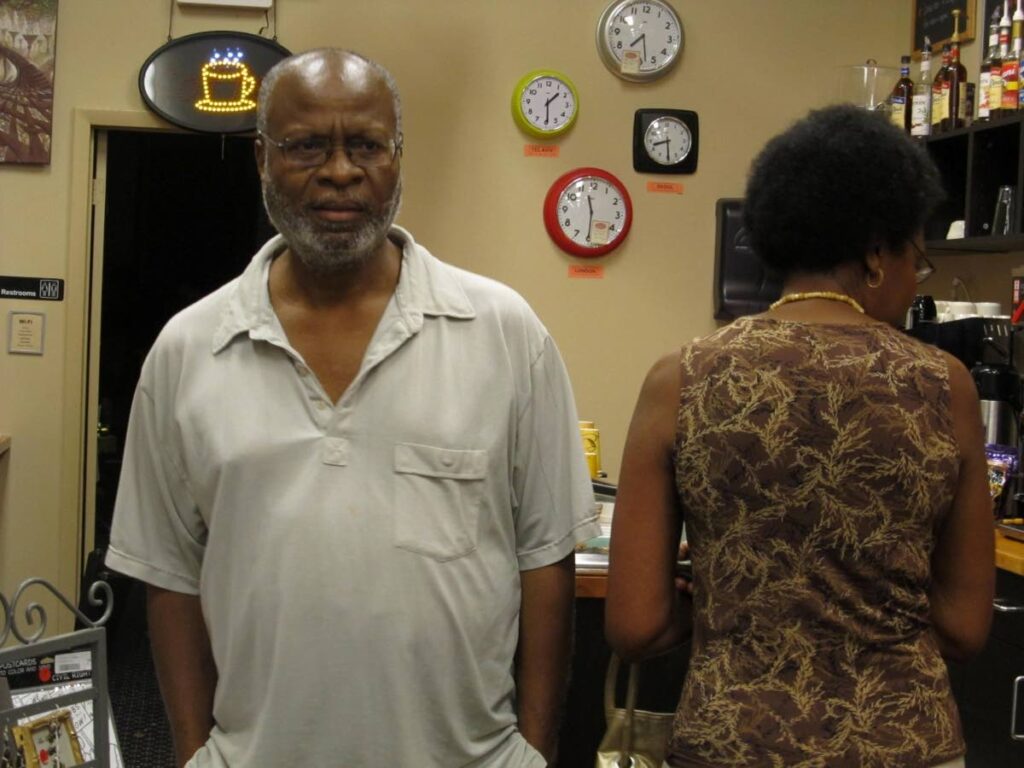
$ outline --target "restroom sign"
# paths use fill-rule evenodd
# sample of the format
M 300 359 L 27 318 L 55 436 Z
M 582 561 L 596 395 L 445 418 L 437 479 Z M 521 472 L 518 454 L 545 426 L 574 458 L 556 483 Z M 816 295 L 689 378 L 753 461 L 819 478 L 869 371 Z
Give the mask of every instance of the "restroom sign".
M 62 301 L 64 297 L 64 280 L 56 278 L 46 278 L 11 276 L 0 276 L 0 299 L 14 299 L 52 301 Z

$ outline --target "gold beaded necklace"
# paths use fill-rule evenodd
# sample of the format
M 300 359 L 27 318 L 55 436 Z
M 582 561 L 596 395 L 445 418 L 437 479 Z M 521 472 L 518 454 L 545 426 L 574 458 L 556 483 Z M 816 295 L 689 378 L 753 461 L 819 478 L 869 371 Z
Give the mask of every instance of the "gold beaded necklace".
M 784 296 L 770 305 L 772 310 L 789 303 L 814 299 L 819 299 L 828 300 L 846 303 L 860 313 L 864 314 L 865 310 L 855 299 L 848 295 L 836 292 L 828 291 L 811 291 L 789 294 Z

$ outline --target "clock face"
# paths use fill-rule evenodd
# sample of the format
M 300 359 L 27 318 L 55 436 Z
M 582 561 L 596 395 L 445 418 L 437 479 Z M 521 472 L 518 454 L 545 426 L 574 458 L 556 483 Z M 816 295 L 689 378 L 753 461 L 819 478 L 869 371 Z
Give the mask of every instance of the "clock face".
M 564 250 L 577 256 L 599 256 L 613 250 L 623 241 L 631 225 L 632 212 L 631 201 L 623 184 L 611 174 L 596 168 L 580 168 L 563 175 L 552 185 L 545 202 L 545 224 L 552 239 Z
M 648 0 L 640 2 L 632 0 L 615 0 L 603 13 L 598 25 L 597 42 L 602 59 L 611 71 L 627 80 L 642 81 L 662 76 L 676 61 L 683 46 L 683 30 L 681 21 L 672 6 L 665 0 Z
M 691 110 L 668 108 L 642 108 L 635 112 L 633 131 L 633 167 L 637 172 L 660 174 L 691 174 L 697 172 L 699 149 L 699 118 L 697 113 Z
M 692 135 L 687 125 L 675 117 L 665 116 L 652 121 L 645 132 L 644 145 L 648 157 L 661 165 L 668 166 L 678 164 L 689 154 L 692 144 Z
M 575 89 L 565 76 L 549 71 L 538 71 L 529 74 L 518 83 L 513 94 L 513 112 L 521 128 L 534 135 L 543 137 L 557 135 L 568 129 L 574 122 L 578 109 L 578 99 Z

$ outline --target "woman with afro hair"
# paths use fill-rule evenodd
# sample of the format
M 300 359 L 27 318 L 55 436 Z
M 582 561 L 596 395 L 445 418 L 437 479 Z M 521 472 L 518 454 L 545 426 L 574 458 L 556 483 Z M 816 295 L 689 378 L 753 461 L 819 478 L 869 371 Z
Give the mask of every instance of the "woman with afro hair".
M 943 657 L 964 658 L 982 649 L 991 619 L 995 551 L 978 397 L 969 373 L 958 360 L 901 332 L 919 283 L 933 271 L 924 253 L 924 224 L 941 195 L 940 177 L 924 150 L 879 115 L 852 107 L 830 107 L 813 112 L 767 144 L 751 167 L 743 210 L 753 250 L 782 278 L 783 295 L 765 314 L 743 317 L 655 363 L 642 386 L 625 446 L 612 537 L 605 632 L 615 652 L 631 660 L 666 652 L 693 631 L 692 659 L 675 720 L 668 765 L 681 767 L 798 766 L 837 768 L 962 766 L 965 744 Z M 675 580 L 678 541 L 684 520 L 692 566 L 692 582 Z

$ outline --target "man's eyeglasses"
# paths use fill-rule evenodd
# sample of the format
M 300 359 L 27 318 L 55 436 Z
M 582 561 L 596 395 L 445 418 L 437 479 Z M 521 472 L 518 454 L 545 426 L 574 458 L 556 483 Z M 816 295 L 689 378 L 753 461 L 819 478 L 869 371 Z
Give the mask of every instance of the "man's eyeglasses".
M 270 144 L 277 148 L 286 164 L 296 168 L 312 168 L 319 167 L 326 163 L 333 154 L 336 148 L 341 147 L 349 161 L 353 164 L 364 169 L 389 166 L 402 151 L 401 135 L 396 139 L 367 136 L 362 136 L 347 138 L 341 142 L 334 142 L 331 138 L 324 136 L 303 136 L 277 141 L 261 131 L 257 133 Z
M 934 272 L 935 268 L 922 250 L 912 239 L 910 243 L 917 253 L 917 257 L 915 265 L 916 281 L 919 284 L 927 280 Z

